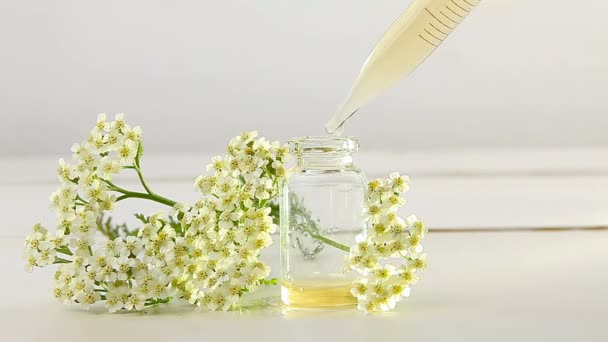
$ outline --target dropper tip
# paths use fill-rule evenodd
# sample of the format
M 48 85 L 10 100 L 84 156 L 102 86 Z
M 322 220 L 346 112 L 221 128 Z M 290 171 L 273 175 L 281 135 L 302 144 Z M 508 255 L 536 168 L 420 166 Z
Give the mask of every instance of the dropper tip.
M 344 124 L 339 125 L 336 129 L 334 125 L 332 125 L 328 122 L 329 123 L 325 124 L 325 130 L 327 134 L 335 136 L 339 136 L 343 133 L 344 129 Z

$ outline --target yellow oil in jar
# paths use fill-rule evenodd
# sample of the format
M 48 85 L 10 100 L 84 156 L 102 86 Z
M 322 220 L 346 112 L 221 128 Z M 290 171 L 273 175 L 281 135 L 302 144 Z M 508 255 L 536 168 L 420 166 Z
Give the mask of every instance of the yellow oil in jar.
M 290 307 L 301 308 L 324 308 L 348 306 L 352 306 L 357 304 L 357 299 L 351 295 L 350 290 L 352 286 L 350 281 L 342 280 L 332 280 L 325 279 L 321 280 L 312 280 L 293 282 L 295 281 L 286 281 L 281 284 L 281 297 L 282 303 Z

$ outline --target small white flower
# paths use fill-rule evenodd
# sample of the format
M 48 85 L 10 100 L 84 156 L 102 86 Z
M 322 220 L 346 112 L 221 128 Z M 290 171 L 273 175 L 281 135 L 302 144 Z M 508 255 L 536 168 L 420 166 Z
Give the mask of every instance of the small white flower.
M 380 215 L 382 214 L 382 208 L 377 205 L 373 204 L 366 208 L 366 209 L 364 213 L 364 218 L 368 219 L 370 223 L 378 223 L 380 219 Z
M 229 289 L 222 289 L 218 291 L 214 291 L 210 296 L 211 298 L 211 302 L 207 306 L 208 309 L 213 311 L 218 310 L 226 311 L 235 303 L 234 296 L 230 293 Z
M 89 307 L 101 299 L 101 297 L 99 293 L 94 291 L 93 287 L 89 285 L 88 285 L 83 288 L 83 289 L 76 293 L 76 299 L 84 309 L 89 309 Z
M 155 254 L 152 259 L 155 266 L 160 267 L 166 266 L 167 265 L 171 263 L 175 257 L 173 246 L 169 245 L 160 248 Z
M 97 154 L 99 153 L 103 153 L 107 152 L 107 148 L 104 135 L 103 135 L 99 133 L 91 133 L 87 141 L 92 147 L 94 152 Z
M 136 126 L 132 128 L 130 126 L 126 125 L 125 126 L 122 130 L 123 135 L 129 140 L 138 143 L 141 141 L 142 135 L 142 131 L 141 127 L 137 126 Z
M 217 189 L 216 193 L 220 196 L 228 196 L 232 195 L 235 191 L 237 187 L 239 181 L 231 176 L 225 175 L 224 176 L 220 176 L 216 186 Z
M 128 273 L 132 270 L 130 269 L 136 265 L 135 260 L 130 258 L 126 256 L 121 256 L 113 260 L 113 267 L 116 272 L 116 279 L 125 281 L 129 278 Z
M 241 150 L 246 148 L 249 143 L 256 137 L 257 137 L 258 133 L 257 131 L 252 131 L 250 132 L 243 132 L 241 135 L 234 138 L 230 141 L 229 146 L 229 151 L 230 153 L 231 149 L 237 150 Z
M 110 291 L 106 293 L 106 300 L 105 305 L 109 312 L 113 313 L 123 308 L 124 303 L 121 301 L 122 293 L 117 291 Z
M 107 192 L 107 188 L 105 184 L 97 179 L 96 179 L 92 181 L 92 182 L 89 186 L 85 187 L 84 192 L 84 196 L 87 198 L 95 200 L 102 198 L 106 193 Z
M 106 132 L 109 130 L 110 126 L 109 122 L 106 121 L 107 117 L 105 113 L 101 113 L 99 114 L 98 114 L 96 126 L 95 125 L 94 131 L 99 132 Z
M 418 221 L 416 217 L 412 215 L 412 216 L 408 217 L 406 221 L 409 228 L 410 234 L 420 236 L 421 238 L 425 236 L 428 232 L 428 228 L 425 226 L 423 222 L 419 221 Z
M 201 192 L 205 194 L 207 194 L 214 193 L 216 190 L 216 186 L 218 181 L 217 176 L 200 176 L 196 179 L 195 184 L 195 188 L 196 188 Z
M 411 253 L 417 254 L 422 252 L 423 248 L 421 244 L 421 237 L 418 235 L 410 235 L 406 240 L 406 245 L 408 245 L 408 251 Z
M 220 211 L 231 211 L 235 209 L 238 202 L 238 198 L 235 193 L 229 193 L 227 194 L 223 194 L 221 197 L 220 196 L 216 202 L 216 209 Z
M 266 233 L 259 233 L 255 239 L 249 239 L 248 244 L 248 245 L 252 251 L 255 251 L 269 247 L 273 242 L 271 237 L 270 234 Z
M 97 226 L 96 225 L 95 219 L 90 217 L 90 215 L 95 215 L 91 212 L 82 212 L 77 216 L 76 216 L 71 225 L 72 229 L 71 232 L 79 238 L 84 239 L 92 238 L 96 231 Z
M 358 298 L 364 298 L 368 293 L 369 289 L 367 285 L 367 281 L 364 279 L 357 281 L 353 282 L 353 286 L 350 291 L 352 295 Z
M 396 194 L 393 194 L 389 196 L 388 197 L 383 204 L 388 210 L 392 211 L 396 210 L 400 207 L 404 206 L 406 201 L 403 197 Z
M 59 164 L 57 168 L 57 174 L 59 178 L 60 181 L 70 181 L 72 177 L 72 166 L 66 163 L 65 162 L 63 158 L 60 158 L 58 164 L 59 162 Z
M 105 134 L 103 138 L 104 138 L 105 150 L 107 154 L 111 154 L 114 155 L 116 150 L 118 149 L 118 147 L 122 145 L 126 139 L 126 137 L 119 132 L 110 130 L 110 131 Z
M 133 236 L 129 236 L 126 239 L 125 243 L 124 241 L 124 248 L 120 251 L 125 254 L 120 254 L 123 255 L 132 255 L 136 257 L 141 253 L 143 245 L 142 244 L 141 240 Z
M 119 113 L 115 115 L 115 117 L 114 121 L 110 123 L 112 131 L 113 130 L 122 132 L 123 128 L 125 128 L 126 124 L 123 113 Z
M 152 240 L 156 240 L 158 234 L 157 233 L 158 227 L 157 227 L 151 223 L 145 223 L 140 229 L 137 236 L 141 238 L 143 244 L 147 244 L 148 242 Z
M 167 286 L 161 277 L 155 276 L 154 279 L 159 279 L 156 281 L 151 281 L 150 284 L 151 297 L 157 299 L 162 299 L 166 298 L 169 294 L 167 287 Z
M 207 165 L 207 170 L 209 171 L 213 170 L 218 172 L 222 172 L 226 170 L 227 169 L 227 165 L 224 159 L 225 158 L 223 158 L 219 156 L 216 156 L 212 158 L 212 163 Z
M 411 292 L 411 288 L 405 283 L 401 281 L 394 281 L 389 285 L 388 290 L 390 294 L 390 295 L 395 297 L 397 301 L 399 301 L 404 297 L 409 297 Z
M 49 237 L 42 245 L 47 249 L 52 249 L 59 248 L 65 246 L 69 244 L 69 237 L 66 235 L 64 230 L 57 230 L 54 235 L 53 237 Z
M 423 271 L 426 270 L 428 264 L 427 259 L 427 255 L 425 254 L 421 254 L 423 255 L 418 255 L 409 260 L 408 259 L 407 268 L 413 270 L 419 270 Z
M 371 270 L 369 278 L 369 282 L 372 283 L 380 282 L 384 282 L 388 280 L 390 276 L 391 276 L 397 273 L 394 266 L 389 264 L 382 267 L 374 268 L 376 269 Z
M 273 188 L 273 184 L 271 180 L 267 178 L 263 178 L 259 180 L 255 186 L 255 197 L 261 200 L 266 200 L 270 198 L 271 192 Z
M 224 211 L 219 217 L 219 228 L 223 230 L 229 230 L 235 227 L 235 222 L 231 217 L 232 212 L 228 211 Z
M 113 193 L 106 192 L 105 194 L 101 195 L 102 196 L 98 199 L 99 203 L 99 209 L 105 211 L 111 211 L 115 208 L 116 202 L 118 197 Z
M 390 174 L 390 180 L 392 188 L 397 192 L 402 193 L 408 190 L 409 186 L 409 177 L 405 176 L 401 176 L 398 172 L 394 172 Z
M 122 255 L 126 254 L 126 252 L 123 239 L 120 237 L 118 237 L 113 240 L 109 240 L 105 242 L 105 244 L 103 248 L 104 252 L 109 256 L 113 256 Z
M 121 164 L 124 165 L 128 165 L 132 163 L 134 159 L 137 154 L 138 148 L 138 143 L 137 143 L 132 140 L 128 140 L 123 143 L 123 145 L 119 147 L 118 151 L 118 155 L 120 159 Z
M 112 176 L 120 172 L 121 168 L 120 162 L 117 160 L 108 156 L 106 156 L 101 159 L 99 166 L 97 168 L 97 175 L 101 178 L 107 180 L 111 180 Z
M 74 255 L 82 257 L 86 257 L 90 256 L 90 250 L 94 243 L 94 238 L 91 236 L 81 236 L 77 238 L 71 238 L 69 243 L 70 247 L 75 248 Z
M 24 258 L 26 261 L 25 270 L 29 272 L 32 272 L 33 268 L 40 265 L 38 265 L 38 261 L 40 257 L 40 253 L 36 250 L 26 250 Z
M 373 312 L 378 310 L 377 306 L 376 305 L 373 300 L 371 300 L 366 297 L 358 299 L 358 303 L 357 308 L 362 311 L 367 312 Z
M 127 310 L 134 310 L 132 309 L 138 310 L 138 311 L 143 309 L 145 305 L 145 300 L 147 299 L 140 294 L 138 293 L 131 293 L 128 298 L 128 299 L 124 304 L 124 308 Z

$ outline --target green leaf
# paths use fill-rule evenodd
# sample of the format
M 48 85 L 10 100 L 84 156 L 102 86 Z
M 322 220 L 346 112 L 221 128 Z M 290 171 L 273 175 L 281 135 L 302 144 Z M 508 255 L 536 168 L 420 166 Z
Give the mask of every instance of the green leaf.
M 149 217 L 144 216 L 143 214 L 137 213 L 133 215 L 135 216 L 135 217 L 144 224 L 150 223 L 149 222 Z
M 175 230 L 178 235 L 182 233 L 183 230 L 181 224 L 172 217 L 169 217 L 168 224 Z M 181 213 L 177 216 L 181 215 L 182 218 L 183 216 L 183 214 Z
M 278 284 L 278 278 L 273 278 L 269 279 L 261 279 L 260 282 L 261 285 L 269 286 L 273 286 Z
M 276 199 L 266 204 L 269 206 L 271 210 L 270 215 L 271 216 L 273 217 L 273 221 L 275 224 L 279 223 L 280 213 L 280 209 L 278 200 L 276 200 Z
M 119 236 L 123 236 L 136 235 L 138 230 L 130 230 L 125 223 L 119 224 L 114 224 L 110 215 L 106 219 L 102 213 L 97 220 L 97 227 L 100 232 L 107 237 L 112 240 Z

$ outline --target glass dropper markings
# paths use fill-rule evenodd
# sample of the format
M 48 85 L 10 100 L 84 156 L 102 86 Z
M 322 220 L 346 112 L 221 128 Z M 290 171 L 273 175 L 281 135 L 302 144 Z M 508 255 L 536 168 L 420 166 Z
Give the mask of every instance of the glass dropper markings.
M 364 64 L 346 100 L 325 125 L 327 133 L 339 136 L 345 122 L 355 114 L 357 110 L 394 85 L 408 75 L 427 59 L 432 53 L 465 18 L 469 13 L 480 1 L 476 0 L 415 0 L 390 27 L 378 42 Z

